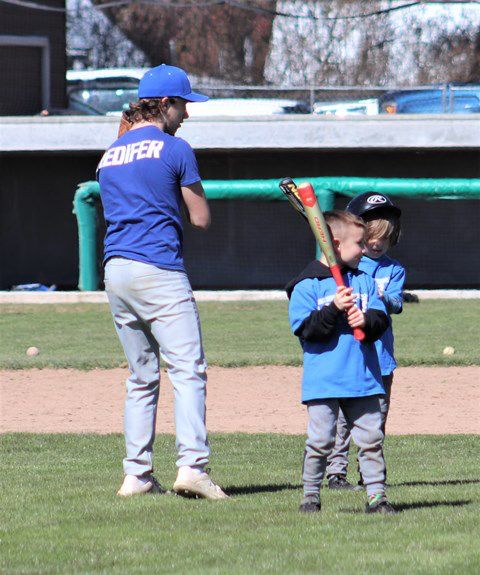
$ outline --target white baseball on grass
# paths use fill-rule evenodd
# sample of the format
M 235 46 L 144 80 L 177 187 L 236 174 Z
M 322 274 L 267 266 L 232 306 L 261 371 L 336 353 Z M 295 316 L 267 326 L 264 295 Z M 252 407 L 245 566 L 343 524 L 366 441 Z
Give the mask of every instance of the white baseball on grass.
M 29 356 L 35 356 L 39 354 L 39 350 L 37 347 L 33 346 L 31 347 L 29 347 L 26 351 L 26 355 Z
M 449 346 L 446 346 L 443 351 L 443 355 L 448 355 L 446 356 L 452 355 L 455 353 L 455 349 L 453 347 Z

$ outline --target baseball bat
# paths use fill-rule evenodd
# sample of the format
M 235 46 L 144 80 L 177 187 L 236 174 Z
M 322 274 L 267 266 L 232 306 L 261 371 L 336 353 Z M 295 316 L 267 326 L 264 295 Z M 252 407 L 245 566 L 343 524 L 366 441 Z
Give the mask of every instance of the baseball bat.
M 298 189 L 296 184 L 293 179 L 289 177 L 284 177 L 281 181 L 279 185 L 280 188 L 292 206 L 301 216 L 307 220 L 305 209 L 302 203 L 298 194 Z
M 345 283 L 343 279 L 340 266 L 337 261 L 329 230 L 312 186 L 310 183 L 306 182 L 300 184 L 297 189 L 298 195 L 304 207 L 308 221 L 318 243 L 327 261 L 336 285 L 341 287 L 345 287 Z M 353 333 L 356 340 L 363 341 L 366 335 L 361 328 L 354 328 Z

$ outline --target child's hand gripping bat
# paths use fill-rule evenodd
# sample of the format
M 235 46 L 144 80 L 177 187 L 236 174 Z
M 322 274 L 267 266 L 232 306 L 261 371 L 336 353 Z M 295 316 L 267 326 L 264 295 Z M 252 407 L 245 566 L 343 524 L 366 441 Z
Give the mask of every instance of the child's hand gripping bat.
M 303 183 L 297 187 L 294 181 L 290 178 L 284 178 L 279 185 L 281 189 L 293 207 L 308 221 L 322 252 L 325 256 L 337 286 L 345 286 L 340 267 L 337 261 L 329 230 L 322 213 L 312 186 L 308 183 Z M 354 338 L 359 341 L 363 341 L 365 337 L 363 330 L 359 328 L 353 328 Z

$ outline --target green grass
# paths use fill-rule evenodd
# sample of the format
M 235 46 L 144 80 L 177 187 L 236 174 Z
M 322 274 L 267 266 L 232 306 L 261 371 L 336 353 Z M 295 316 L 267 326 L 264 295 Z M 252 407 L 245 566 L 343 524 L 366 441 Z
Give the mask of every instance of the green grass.
M 0 573 L 5 574 L 101 573 L 244 574 L 283 573 L 390 574 L 475 574 L 479 572 L 478 517 L 480 512 L 479 445 L 477 436 L 400 436 L 388 438 L 386 452 L 389 468 L 389 498 L 402 512 L 390 517 L 364 515 L 365 494 L 322 491 L 322 513 L 311 516 L 301 515 L 297 510 L 301 495 L 302 436 L 224 434 L 211 436 L 214 476 L 233 496 L 230 501 L 216 503 L 178 498 L 172 495 L 119 499 L 114 494 L 121 481 L 122 436 L 6 434 L 0 437 Z M 157 477 L 169 488 L 174 480 L 174 442 L 172 436 L 159 436 L 156 445 Z
M 71 367 L 83 369 L 115 367 L 121 365 L 125 360 L 115 334 L 107 305 L 80 304 L 76 305 L 0 305 L 0 331 L 2 338 L 0 349 L 0 368 L 53 367 Z M 281 364 L 286 365 L 301 365 L 300 346 L 289 330 L 286 302 L 227 302 L 223 303 L 203 303 L 199 304 L 207 358 L 211 365 L 232 366 Z M 403 314 L 394 318 L 397 357 L 401 365 L 480 365 L 480 300 L 430 300 L 415 304 L 406 304 Z M 26 357 L 25 352 L 30 345 L 40 348 L 40 355 L 32 358 Z M 447 346 L 453 346 L 457 352 L 452 356 L 442 356 L 442 350 Z

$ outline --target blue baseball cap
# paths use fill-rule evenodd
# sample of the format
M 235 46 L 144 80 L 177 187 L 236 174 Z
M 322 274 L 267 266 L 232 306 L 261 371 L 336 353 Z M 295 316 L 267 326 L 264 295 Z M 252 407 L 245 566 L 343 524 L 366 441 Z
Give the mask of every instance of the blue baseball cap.
M 173 66 L 163 64 L 147 71 L 140 81 L 138 91 L 138 98 L 145 98 L 174 97 L 180 97 L 191 102 L 202 102 L 207 101 L 209 97 L 198 93 L 192 92 L 191 85 L 187 75 L 183 69 Z

